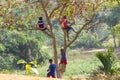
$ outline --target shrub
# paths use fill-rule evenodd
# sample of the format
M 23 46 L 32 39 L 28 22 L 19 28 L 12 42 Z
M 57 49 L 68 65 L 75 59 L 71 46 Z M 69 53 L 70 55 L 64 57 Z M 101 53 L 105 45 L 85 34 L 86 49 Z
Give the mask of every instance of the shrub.
M 5 47 L 3 44 L 0 44 L 0 52 L 4 52 L 6 48 Z
M 17 57 L 11 54 L 6 54 L 8 55 L 4 55 L 0 56 L 0 68 L 3 69 L 10 69 L 15 67 L 15 62 Z
M 110 47 L 107 52 L 107 53 L 100 52 L 96 53 L 96 57 L 100 60 L 103 65 L 103 69 L 107 75 L 108 74 L 110 73 L 111 75 L 112 67 L 114 63 L 117 59 L 115 56 L 116 55 L 112 52 L 114 52 L 114 48 Z
M 1 55 L 0 58 L 0 68 L 1 70 L 7 68 L 7 65 L 5 60 Z

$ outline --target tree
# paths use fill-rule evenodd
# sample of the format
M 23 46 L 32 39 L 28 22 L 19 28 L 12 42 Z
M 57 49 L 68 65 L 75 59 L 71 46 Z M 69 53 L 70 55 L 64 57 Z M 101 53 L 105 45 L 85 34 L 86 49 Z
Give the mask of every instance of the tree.
M 114 2 L 109 3 L 106 9 L 108 10 L 105 10 L 109 12 L 106 13 L 106 17 L 105 21 L 109 27 L 111 31 L 112 37 L 113 37 L 114 47 L 116 48 L 117 47 L 116 43 L 116 39 L 115 32 L 114 30 L 111 30 L 113 27 L 119 23 L 119 18 L 120 20 L 119 13 L 119 9 L 120 9 L 119 5 L 116 5 L 120 2 L 118 0 L 118 3 L 113 1 Z M 113 6 L 110 5 L 113 4 Z M 109 7 L 108 8 L 108 6 L 109 6 Z
M 46 18 L 46 20 L 49 26 L 50 31 L 47 34 L 51 37 L 53 45 L 54 57 L 55 64 L 57 65 L 57 68 L 58 69 L 57 45 L 56 38 L 53 26 L 52 21 L 51 21 L 54 17 L 58 19 L 59 22 L 61 16 L 66 15 L 72 20 L 71 26 L 72 25 L 78 26 L 75 24 L 77 19 L 78 21 L 79 19 L 82 24 L 76 23 L 79 24 L 80 25 L 79 29 L 75 35 L 74 33 L 74 36 L 69 43 L 66 39 L 65 31 L 64 33 L 64 37 L 63 41 L 64 45 L 63 45 L 65 52 L 69 46 L 75 42 L 80 33 L 84 30 L 88 30 L 93 26 L 99 24 L 100 22 L 99 20 L 95 22 L 94 21 L 96 15 L 100 9 L 103 9 L 100 7 L 104 7 L 103 3 L 107 2 L 107 0 L 102 1 L 94 0 L 90 1 L 92 0 L 33 0 L 35 1 L 29 0 L 16 1 L 12 2 L 11 0 L 7 0 L 0 5 L 1 6 L 0 9 L 2 9 L 0 15 L 2 15 L 1 23 L 2 25 L 0 27 L 3 28 L 17 29 L 16 28 L 19 30 L 34 30 L 30 28 L 32 27 L 28 25 L 26 27 L 26 24 L 31 23 L 29 24 L 34 23 L 35 19 L 33 18 L 37 18 L 40 14 L 44 14 L 43 16 L 47 17 Z M 21 13 L 15 15 L 15 11 L 19 11 L 19 9 Z M 23 12 L 27 14 L 28 15 L 24 16 L 20 14 L 23 13 Z M 59 78 L 59 71 L 57 70 L 58 76 Z M 2 13 L 3 11 L 4 13 L 4 14 Z M 18 15 L 20 16 L 15 16 Z M 31 13 L 30 11 L 31 9 Z M 17 7 L 18 6 L 20 7 Z M 7 15 L 8 14 L 10 15 Z

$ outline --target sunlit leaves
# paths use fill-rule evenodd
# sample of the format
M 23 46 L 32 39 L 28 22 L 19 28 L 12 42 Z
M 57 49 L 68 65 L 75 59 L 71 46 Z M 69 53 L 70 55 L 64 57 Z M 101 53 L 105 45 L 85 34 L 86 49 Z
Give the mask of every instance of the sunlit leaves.
M 118 2 L 116 1 L 108 1 L 104 3 L 103 4 L 104 7 L 109 7 L 109 9 L 113 9 L 114 7 L 118 6 Z
M 39 14 L 41 9 L 38 3 L 37 5 L 35 4 L 31 4 L 26 2 L 25 4 L 23 1 L 16 1 L 6 0 L 6 2 L 4 2 L 4 3 L 0 5 L 0 14 L 1 18 L 0 19 L 0 28 L 4 28 L 2 27 L 6 28 L 13 29 L 11 30 L 16 29 L 20 31 L 25 29 L 18 28 L 20 29 L 17 28 L 17 26 L 22 25 L 24 25 L 26 30 L 26 26 L 26 25 L 34 20 L 37 15 L 41 15 Z M 29 27 L 28 25 L 27 28 Z
M 65 15 L 69 17 L 71 19 L 73 19 L 76 15 L 81 21 L 81 19 L 86 20 L 87 18 L 89 19 L 100 7 L 107 6 L 112 6 L 110 7 L 117 5 L 117 2 L 113 1 L 110 4 L 110 0 L 108 3 L 107 0 L 100 0 L 101 1 L 97 0 L 43 0 L 44 5 L 47 11 L 47 13 L 50 17 L 52 12 L 53 13 L 51 18 L 57 18 L 58 20 L 59 16 Z M 36 1 L 38 0 L 31 1 L 33 0 L 25 0 L 21 1 L 17 0 L 17 1 L 6 0 L 4 3 L 4 5 L 0 6 L 0 16 L 2 16 L 2 19 L 0 19 L 1 23 L 0 21 L 0 26 L 3 26 L 8 27 L 12 29 L 16 29 L 15 27 L 20 25 L 24 25 L 25 29 L 27 27 L 25 26 L 29 24 L 33 25 L 37 19 L 41 14 L 44 14 L 41 6 L 39 2 Z M 61 11 L 64 4 L 66 4 L 63 10 L 62 14 L 60 14 Z M 102 2 L 103 1 L 104 4 L 101 6 L 100 6 Z M 55 10 L 54 10 L 55 8 L 57 9 Z M 10 26 L 15 26 L 13 27 Z M 29 27 L 28 25 L 27 28 Z M 59 7 L 57 8 L 55 7 Z M 20 28 L 19 30 L 21 30 Z
M 120 39 L 120 24 L 118 24 L 114 26 L 111 30 L 111 31 L 115 32 L 116 36 Z

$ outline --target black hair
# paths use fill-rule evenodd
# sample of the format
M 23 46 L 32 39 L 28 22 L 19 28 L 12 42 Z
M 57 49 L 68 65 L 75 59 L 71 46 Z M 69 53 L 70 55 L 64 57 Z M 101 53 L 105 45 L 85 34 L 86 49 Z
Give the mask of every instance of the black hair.
M 42 20 L 42 17 L 39 17 L 39 20 Z
M 62 53 L 64 50 L 63 48 L 60 49 Z
M 54 61 L 51 59 L 49 59 L 49 62 L 52 63 Z
M 66 19 L 66 16 L 63 16 L 64 19 Z

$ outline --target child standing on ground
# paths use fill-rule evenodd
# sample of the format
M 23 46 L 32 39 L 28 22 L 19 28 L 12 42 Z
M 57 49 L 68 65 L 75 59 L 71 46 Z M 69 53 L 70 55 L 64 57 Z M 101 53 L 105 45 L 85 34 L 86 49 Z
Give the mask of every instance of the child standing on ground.
M 53 64 L 53 60 L 51 59 L 49 59 L 49 64 L 50 62 L 49 69 L 46 71 L 48 71 L 47 76 L 48 77 L 56 78 L 56 64 Z
M 59 65 L 61 74 L 60 75 L 62 79 L 62 76 L 66 69 L 67 60 L 66 55 L 66 51 L 65 53 L 64 49 L 59 50 L 61 51 L 61 57 Z

